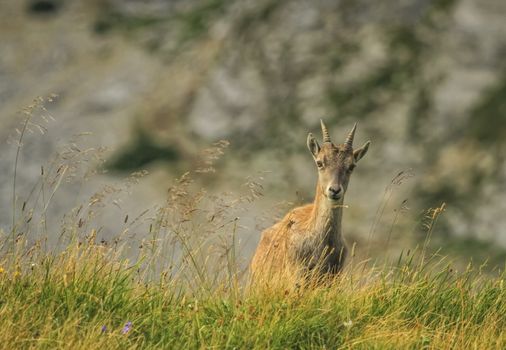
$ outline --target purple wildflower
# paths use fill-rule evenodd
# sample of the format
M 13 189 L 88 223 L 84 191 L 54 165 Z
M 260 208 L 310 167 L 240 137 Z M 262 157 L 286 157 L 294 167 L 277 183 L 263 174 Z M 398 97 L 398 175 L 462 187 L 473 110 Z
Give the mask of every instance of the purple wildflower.
M 106 333 L 107 332 L 107 328 L 106 325 L 103 325 L 101 328 L 101 333 Z
M 122 334 L 126 334 L 130 331 L 132 326 L 132 322 L 130 321 L 128 321 L 124 326 L 121 331 Z

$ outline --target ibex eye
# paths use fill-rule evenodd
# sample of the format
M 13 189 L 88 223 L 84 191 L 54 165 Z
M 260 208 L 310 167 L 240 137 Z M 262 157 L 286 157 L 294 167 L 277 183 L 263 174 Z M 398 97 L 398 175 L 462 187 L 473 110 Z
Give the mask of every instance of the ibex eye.
M 316 163 L 318 168 L 323 168 L 323 162 L 319 160 L 317 160 Z
M 352 172 L 356 166 L 355 164 L 351 164 L 348 169 L 349 172 Z

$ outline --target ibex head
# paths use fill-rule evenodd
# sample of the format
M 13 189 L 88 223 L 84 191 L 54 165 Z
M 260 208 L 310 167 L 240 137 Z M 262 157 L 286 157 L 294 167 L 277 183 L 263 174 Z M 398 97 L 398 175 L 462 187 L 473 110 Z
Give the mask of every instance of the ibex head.
M 350 176 L 358 161 L 367 153 L 371 141 L 367 141 L 362 147 L 353 150 L 353 143 L 356 127 L 356 123 L 348 135 L 344 143 L 336 145 L 332 143 L 327 129 L 322 120 L 321 125 L 323 136 L 323 143 L 321 147 L 311 133 L 308 134 L 307 144 L 317 166 L 319 175 L 318 186 L 320 186 L 321 193 L 331 202 L 338 202 L 342 200 L 347 189 Z

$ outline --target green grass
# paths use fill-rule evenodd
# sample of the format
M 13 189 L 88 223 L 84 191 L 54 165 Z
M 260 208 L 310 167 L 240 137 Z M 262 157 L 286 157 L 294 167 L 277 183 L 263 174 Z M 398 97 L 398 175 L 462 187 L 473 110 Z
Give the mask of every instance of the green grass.
M 506 293 L 503 276 L 487 277 L 470 268 L 460 273 L 436 264 L 418 265 L 412 259 L 398 264 L 393 268 L 372 269 L 356 266 L 329 285 L 295 289 L 290 282 L 281 282 L 267 287 L 259 284 L 242 287 L 218 283 L 212 291 L 197 288 L 191 291 L 182 287 L 182 279 L 166 276 L 148 282 L 140 273 L 140 265 L 132 266 L 111 254 L 111 248 L 93 244 L 70 244 L 66 250 L 56 255 L 42 255 L 18 260 L 13 269 L 2 268 L 0 276 L 0 342 L 4 348 L 69 348 L 219 348 L 272 348 L 435 349 L 497 349 L 506 347 Z M 132 322 L 132 328 L 124 335 L 122 329 L 127 322 Z

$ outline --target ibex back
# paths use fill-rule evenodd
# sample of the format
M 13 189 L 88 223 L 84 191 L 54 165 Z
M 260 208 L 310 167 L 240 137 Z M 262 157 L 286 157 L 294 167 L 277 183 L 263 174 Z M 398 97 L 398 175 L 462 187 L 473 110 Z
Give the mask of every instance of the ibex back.
M 347 247 L 342 235 L 341 226 L 344 196 L 346 192 L 350 177 L 357 163 L 366 153 L 370 144 L 370 140 L 361 147 L 354 150 L 353 143 L 356 127 L 356 123 L 343 144 L 333 144 L 326 127 L 321 120 L 321 125 L 323 136 L 323 143 L 321 147 L 310 132 L 307 139 L 307 145 L 312 155 L 318 170 L 318 179 L 315 198 L 313 203 L 293 209 L 280 221 L 264 231 L 251 264 L 251 271 L 254 278 L 279 273 L 283 271 L 302 273 L 311 272 L 321 275 L 338 273 L 342 269 L 347 253 Z

